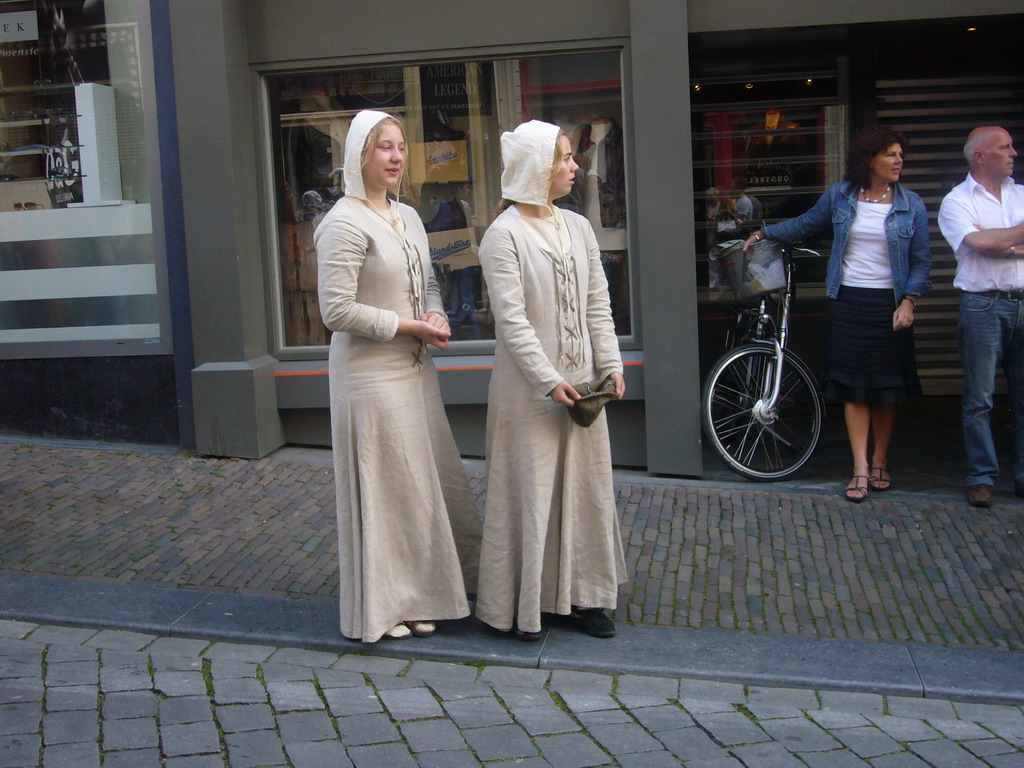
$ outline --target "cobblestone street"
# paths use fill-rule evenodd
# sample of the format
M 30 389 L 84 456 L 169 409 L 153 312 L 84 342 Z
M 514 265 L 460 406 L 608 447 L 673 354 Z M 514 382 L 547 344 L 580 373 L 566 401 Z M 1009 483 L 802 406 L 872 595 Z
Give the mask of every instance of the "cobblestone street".
M 1015 768 L 1024 765 L 1024 713 L 1020 707 L 823 690 L 757 687 L 688 679 L 443 663 L 156 636 L 130 632 L 0 621 L 0 767 L 62 768 L 328 768 L 453 768 L 482 765 L 565 768 L 590 766 L 724 768 Z
M 854 507 L 833 494 L 726 488 L 655 480 L 616 483 L 630 580 L 622 592 L 616 619 L 649 625 L 729 629 L 807 637 L 920 642 L 951 647 L 1024 649 L 1024 505 L 1017 500 L 980 511 L 949 497 L 891 492 Z M 197 589 L 276 596 L 331 596 L 338 592 L 333 473 L 329 464 L 269 457 L 258 461 L 204 458 L 177 454 L 77 449 L 0 443 L 0 570 L 116 582 L 164 583 Z M 476 470 L 469 479 L 480 504 L 485 490 L 482 472 Z

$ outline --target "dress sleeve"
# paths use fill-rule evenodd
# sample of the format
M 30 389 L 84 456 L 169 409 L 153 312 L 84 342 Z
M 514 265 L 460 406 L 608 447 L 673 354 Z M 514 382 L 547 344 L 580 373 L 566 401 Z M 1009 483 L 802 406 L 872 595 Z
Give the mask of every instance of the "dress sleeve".
M 611 310 L 609 290 L 600 255 L 600 250 L 592 227 L 589 222 L 584 222 L 583 229 L 589 265 L 589 282 L 587 288 L 587 306 L 586 317 L 587 329 L 591 340 L 598 380 L 602 380 L 612 373 L 617 372 L 622 373 L 623 367 Z
M 366 235 L 350 221 L 336 218 L 325 222 L 315 231 L 314 238 L 318 260 L 318 299 L 323 322 L 330 330 L 347 332 L 382 342 L 391 340 L 397 334 L 399 318 L 394 311 L 359 303 L 356 299 L 359 276 L 369 245 Z
M 826 234 L 832 226 L 832 194 L 838 191 L 834 188 L 825 191 L 808 211 L 794 218 L 778 223 L 763 227 L 762 231 L 765 237 L 787 243 L 793 243 L 805 241 L 815 236 Z
M 482 239 L 479 251 L 479 256 L 484 278 L 487 284 L 498 335 L 511 352 L 525 378 L 540 395 L 545 397 L 564 378 L 548 359 L 535 329 L 528 319 L 518 253 L 512 237 L 507 230 L 492 225 Z

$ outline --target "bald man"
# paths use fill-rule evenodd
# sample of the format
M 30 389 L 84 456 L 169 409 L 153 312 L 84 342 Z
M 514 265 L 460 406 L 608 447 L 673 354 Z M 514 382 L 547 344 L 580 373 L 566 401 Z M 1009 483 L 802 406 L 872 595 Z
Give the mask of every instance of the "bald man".
M 1024 497 L 1024 187 L 1011 179 L 1016 154 L 1010 134 L 999 126 L 984 126 L 971 131 L 963 150 L 971 172 L 942 200 L 938 220 L 940 229 L 956 255 L 957 267 L 954 285 L 961 290 L 958 336 L 964 372 L 963 425 L 968 464 L 966 497 L 971 506 L 985 508 L 991 506 L 993 485 L 998 473 L 998 463 L 990 423 L 997 367 L 1002 366 L 1009 388 L 1013 435 L 1013 467 L 1015 494 Z

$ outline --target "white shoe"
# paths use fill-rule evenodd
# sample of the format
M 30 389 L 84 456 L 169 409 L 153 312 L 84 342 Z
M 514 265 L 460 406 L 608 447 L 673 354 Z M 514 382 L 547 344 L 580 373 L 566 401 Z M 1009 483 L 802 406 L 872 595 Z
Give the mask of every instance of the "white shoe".
M 400 623 L 391 629 L 385 632 L 384 636 L 388 638 L 397 640 L 406 639 L 412 636 L 412 631 L 404 623 Z

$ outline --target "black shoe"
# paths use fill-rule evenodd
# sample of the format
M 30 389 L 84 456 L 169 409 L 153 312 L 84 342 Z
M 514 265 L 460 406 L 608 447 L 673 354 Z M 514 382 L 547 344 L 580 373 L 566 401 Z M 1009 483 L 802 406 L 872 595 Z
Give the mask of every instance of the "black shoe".
M 570 615 L 570 621 L 587 634 L 594 637 L 605 638 L 615 637 L 616 632 L 615 625 L 605 614 L 602 609 L 594 608 L 590 609 L 575 609 Z
M 516 638 L 523 641 L 532 642 L 541 640 L 544 635 L 543 631 L 531 632 L 516 629 L 515 634 Z

